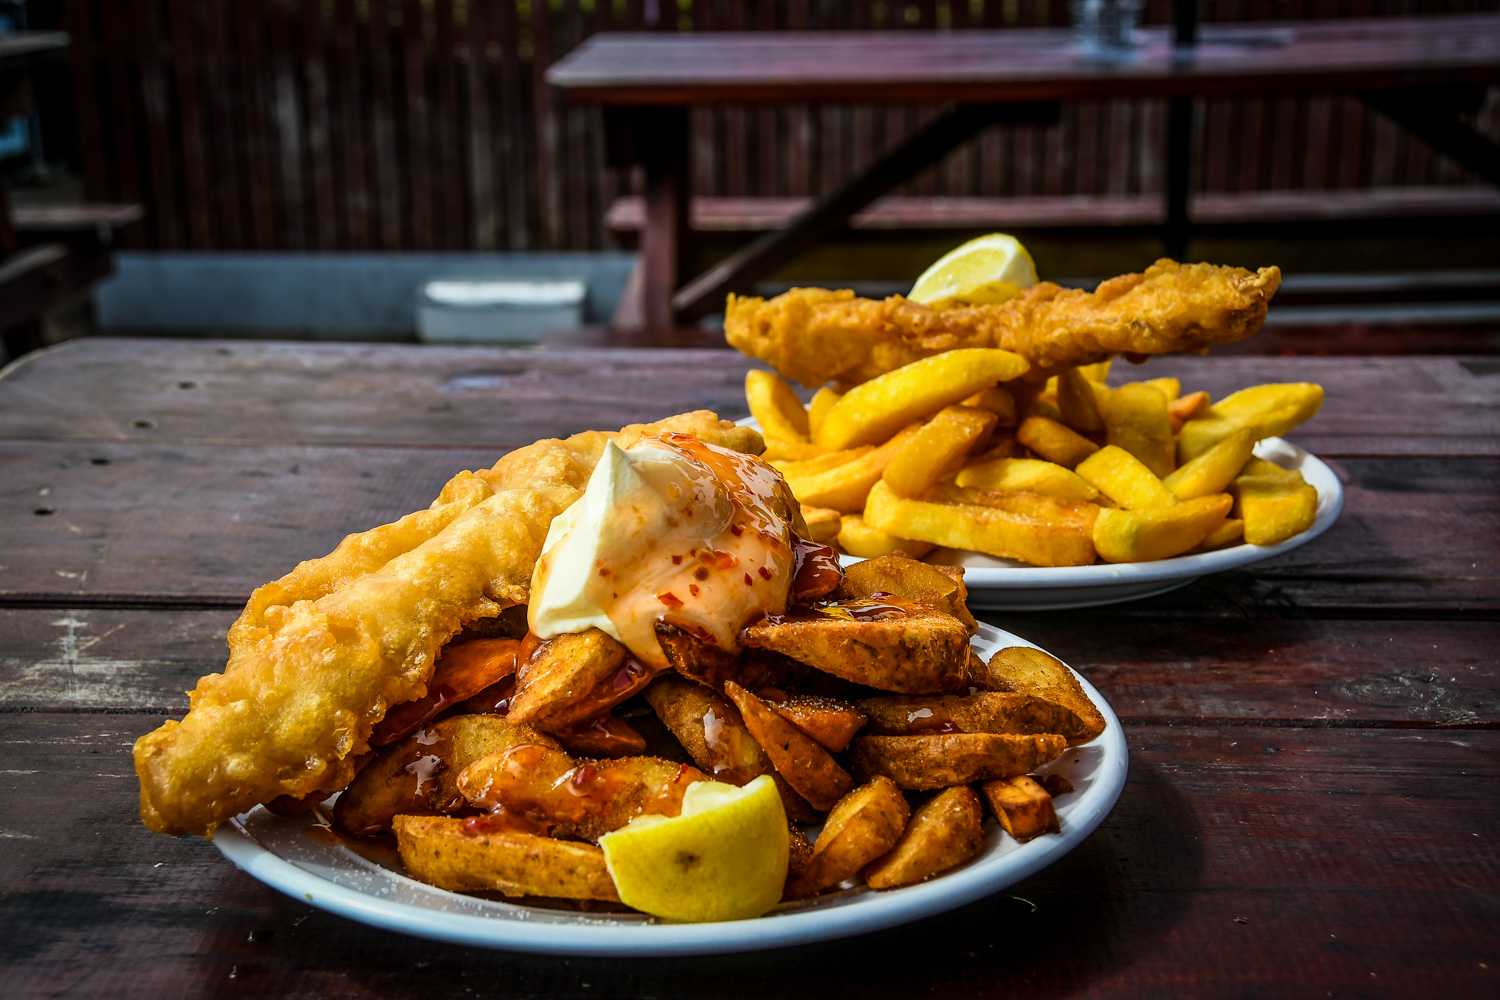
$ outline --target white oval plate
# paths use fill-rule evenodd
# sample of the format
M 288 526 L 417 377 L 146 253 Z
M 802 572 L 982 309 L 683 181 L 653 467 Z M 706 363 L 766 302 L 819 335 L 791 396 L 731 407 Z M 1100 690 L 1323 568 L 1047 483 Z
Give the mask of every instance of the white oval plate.
M 1339 479 L 1332 469 L 1312 454 L 1280 438 L 1271 437 L 1256 444 L 1256 456 L 1297 471 L 1319 492 L 1315 523 L 1304 533 L 1270 547 L 1244 543 L 1217 550 L 1152 562 L 1116 564 L 1102 563 L 1078 567 L 1037 567 L 1018 561 L 953 549 L 939 549 L 924 558 L 927 563 L 964 566 L 970 608 L 1014 610 L 1050 610 L 1105 605 L 1153 596 L 1183 587 L 1202 576 L 1268 560 L 1310 542 L 1331 527 L 1343 509 L 1344 495 Z M 846 566 L 862 560 L 844 555 L 840 560 Z M 759 429 L 753 417 L 738 422 Z
M 873 931 L 952 909 L 1007 887 L 1059 859 L 1089 835 L 1114 806 L 1126 779 L 1128 753 L 1120 722 L 1099 693 L 1080 676 L 1081 685 L 1106 718 L 1106 731 L 1090 743 L 1072 748 L 1041 772 L 1064 775 L 1076 790 L 1055 800 L 1062 832 L 1019 844 L 990 821 L 986 823 L 984 851 L 974 861 L 925 883 L 881 892 L 862 886 L 783 906 L 758 919 L 708 924 L 671 924 L 637 914 L 591 914 L 488 900 L 442 890 L 411 879 L 398 869 L 383 867 L 340 845 L 324 843 L 304 834 L 302 828 L 320 822 L 308 816 L 278 817 L 261 807 L 233 819 L 213 839 L 223 854 L 248 874 L 294 898 L 366 924 L 421 937 L 474 946 L 538 953 L 603 956 L 680 955 L 738 952 L 795 945 Z M 983 623 L 972 644 L 986 658 L 1001 647 L 1035 644 Z

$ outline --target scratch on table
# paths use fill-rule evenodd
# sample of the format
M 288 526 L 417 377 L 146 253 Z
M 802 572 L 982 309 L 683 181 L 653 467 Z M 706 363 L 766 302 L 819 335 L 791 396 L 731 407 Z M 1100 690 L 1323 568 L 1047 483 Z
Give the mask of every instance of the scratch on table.
M 5 830 L 0 830 L 0 839 L 39 839 L 34 835 L 17 831 Z

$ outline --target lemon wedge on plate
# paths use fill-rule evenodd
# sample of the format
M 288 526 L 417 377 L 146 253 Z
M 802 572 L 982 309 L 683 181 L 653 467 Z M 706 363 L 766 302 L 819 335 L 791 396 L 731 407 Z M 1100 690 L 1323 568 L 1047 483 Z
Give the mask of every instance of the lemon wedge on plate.
M 974 239 L 945 254 L 920 276 L 907 297 L 911 300 L 933 308 L 997 303 L 1005 301 L 1039 282 L 1034 261 L 1019 240 L 1007 234 L 995 233 Z
M 770 776 L 760 776 L 743 787 L 710 781 L 695 782 L 686 789 L 680 816 L 640 815 L 620 829 L 600 837 L 599 844 L 622 901 L 635 909 L 674 921 L 699 922 L 745 919 L 762 915 L 780 901 L 787 873 L 790 839 L 782 799 Z

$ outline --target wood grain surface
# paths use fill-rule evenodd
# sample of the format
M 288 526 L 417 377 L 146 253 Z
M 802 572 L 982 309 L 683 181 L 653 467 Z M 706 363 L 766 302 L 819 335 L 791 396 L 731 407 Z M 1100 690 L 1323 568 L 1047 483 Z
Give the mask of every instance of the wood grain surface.
M 1263 381 L 1319 381 L 1329 393 L 1323 412 L 1292 438 L 1327 459 L 1345 484 L 1345 514 L 1326 535 L 1286 556 L 1143 601 L 1083 611 L 980 614 L 1060 655 L 1096 683 L 1122 718 L 1132 758 L 1127 790 L 1100 830 L 1057 864 L 988 899 L 899 929 L 765 954 L 674 960 L 564 959 L 482 952 L 376 931 L 287 899 L 238 871 L 205 841 L 152 836 L 139 825 L 129 748 L 136 737 L 186 709 L 185 690 L 225 661 L 224 633 L 250 589 L 356 531 L 425 505 L 453 471 L 483 465 L 532 438 L 707 406 L 741 416 L 745 359 L 725 351 L 509 351 L 291 344 L 83 340 L 40 354 L 0 374 L 0 896 L 0 995 L 673 997 L 989 995 L 1141 997 L 1306 996 L 1491 997 L 1500 958 L 1500 584 L 1500 366 L 1472 358 L 1169 358 L 1116 376 L 1174 374 L 1217 395 Z

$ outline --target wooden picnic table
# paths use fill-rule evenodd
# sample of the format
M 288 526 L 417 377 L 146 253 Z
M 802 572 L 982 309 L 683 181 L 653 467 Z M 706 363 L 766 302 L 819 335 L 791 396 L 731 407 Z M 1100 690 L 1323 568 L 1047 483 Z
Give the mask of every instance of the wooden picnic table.
M 1138 997 L 1308 996 L 1493 997 L 1500 966 L 1500 364 L 1494 358 L 1171 358 L 1146 367 L 1217 395 L 1260 381 L 1316 380 L 1328 389 L 1322 414 L 1290 437 L 1331 463 L 1348 491 L 1344 516 L 1324 537 L 1273 562 L 1207 578 L 1157 599 L 1080 611 L 980 615 L 1061 655 L 1098 685 L 1122 718 L 1132 758 L 1120 803 L 1093 836 L 1053 866 L 982 901 L 900 928 L 782 952 L 674 960 L 562 959 L 472 950 L 371 929 L 287 898 L 240 872 L 206 841 L 148 834 L 137 818 L 131 742 L 187 707 L 183 692 L 225 661 L 225 631 L 253 587 L 331 549 L 342 536 L 426 505 L 447 477 L 539 437 L 650 419 L 701 406 L 742 417 L 745 357 L 715 350 L 524 350 L 91 338 L 33 354 L 0 374 L 0 906 L 0 996 L 431 996 L 668 997 L 991 995 Z
M 1460 117 L 1478 109 L 1486 86 L 1500 81 L 1500 14 L 1215 25 L 1201 29 L 1195 47 L 1177 47 L 1168 28 L 1141 30 L 1139 45 L 1125 58 L 1097 59 L 1079 53 L 1067 29 L 933 32 L 764 32 L 595 34 L 549 70 L 546 80 L 574 99 L 604 106 L 607 157 L 612 166 L 642 165 L 645 179 L 639 311 L 647 327 L 664 328 L 720 309 L 726 292 L 740 291 L 846 224 L 854 215 L 991 124 L 1045 124 L 1057 120 L 1058 102 L 1110 98 L 1166 98 L 1170 102 L 1164 235 L 1169 256 L 1185 253 L 1192 171 L 1192 99 L 1294 92 L 1351 93 L 1489 181 L 1500 184 L 1500 149 Z M 689 229 L 688 108 L 716 104 L 798 104 L 825 103 L 950 103 L 953 107 L 789 221 L 688 282 L 681 266 Z

